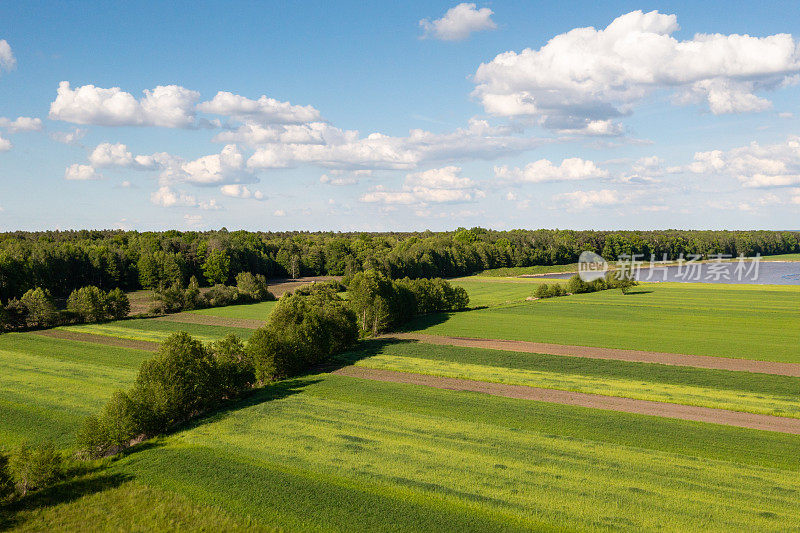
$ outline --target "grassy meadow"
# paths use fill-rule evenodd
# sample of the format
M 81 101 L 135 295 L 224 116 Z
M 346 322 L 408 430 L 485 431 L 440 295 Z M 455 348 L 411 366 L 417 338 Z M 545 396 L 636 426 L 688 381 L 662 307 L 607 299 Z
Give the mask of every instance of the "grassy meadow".
M 626 296 L 615 290 L 504 305 L 462 313 L 420 317 L 405 328 L 429 334 L 543 342 L 561 344 L 593 346 L 800 363 L 800 306 L 800 286 L 735 285 L 683 283 L 642 283 Z
M 204 309 L 191 311 L 192 313 L 209 316 L 236 319 L 242 319 L 265 320 L 277 303 L 276 301 L 270 301 L 251 304 L 245 304 L 222 307 Z
M 86 324 L 70 326 L 62 326 L 56 329 L 134 340 L 160 342 L 173 333 L 179 331 L 185 331 L 203 342 L 211 342 L 230 334 L 234 334 L 244 339 L 248 338 L 252 333 L 252 329 L 224 326 L 205 325 L 146 319 L 129 319 L 96 324 Z

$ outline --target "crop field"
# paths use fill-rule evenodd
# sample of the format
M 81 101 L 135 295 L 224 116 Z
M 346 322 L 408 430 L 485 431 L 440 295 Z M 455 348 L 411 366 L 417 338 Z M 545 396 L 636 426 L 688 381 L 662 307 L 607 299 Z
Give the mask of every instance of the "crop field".
M 130 319 L 97 324 L 89 324 L 70 326 L 63 326 L 56 329 L 134 340 L 160 342 L 171 334 L 177 331 L 185 331 L 199 340 L 206 342 L 211 342 L 230 334 L 234 334 L 244 339 L 248 338 L 252 333 L 252 329 L 223 326 L 196 324 L 154 320 L 150 319 Z
M 98 529 L 355 530 L 728 530 L 773 531 L 799 522 L 800 436 L 736 427 L 320 373 L 266 386 L 173 434 L 141 445 L 38 497 L 57 506 L 26 498 L 12 508 L 12 519 L 0 526 L 21 530 L 80 530 L 89 518 Z M 476 310 L 420 318 L 411 328 L 426 333 L 668 351 L 800 362 L 797 345 L 786 338 L 800 319 L 798 287 L 643 284 L 627 295 L 611 291 L 528 302 L 537 281 L 490 278 L 453 280 L 468 291 Z M 365 342 L 337 362 L 342 365 L 706 407 L 800 419 L 800 378 L 657 364 L 515 352 L 379 339 Z M 0 335 L 0 444 L 9 447 L 26 440 L 52 439 L 65 450 L 73 449 L 76 430 L 84 416 L 97 411 L 117 388 L 129 386 L 149 352 L 24 333 Z M 232 332 L 247 339 L 251 329 L 143 319 L 59 328 L 115 338 L 157 341 L 181 329 L 208 343 Z M 204 310 L 199 315 L 235 319 L 264 319 L 274 302 Z M 746 336 L 737 330 L 754 323 Z M 685 340 L 672 338 L 679 328 Z
M 800 418 L 800 378 L 763 374 L 607 360 L 433 345 L 416 342 L 376 342 L 363 350 L 342 356 L 361 367 L 527 386 L 715 408 L 796 418 Z
M 148 352 L 89 343 L 50 338 L 28 333 L 0 335 L 0 439 L 0 443 L 11 445 L 30 439 L 51 439 L 63 446 L 71 446 L 81 419 L 101 408 L 115 390 L 134 381 L 140 362 L 152 356 Z
M 136 476 L 137 481 L 188 496 L 202 504 L 217 504 L 231 513 L 292 529 L 390 529 L 401 530 L 469 529 L 476 530 L 557 528 L 578 529 L 771 529 L 800 520 L 800 509 L 796 505 L 799 437 L 710 425 L 492 397 L 406 385 L 379 383 L 337 376 L 321 375 L 267 389 L 240 410 L 221 414 L 119 461 L 111 470 Z
M 625 296 L 618 291 L 606 291 L 520 303 L 461 313 L 421 317 L 406 328 L 430 334 L 544 342 L 550 343 L 631 349 L 799 363 L 800 357 L 800 306 L 800 286 L 716 285 L 705 284 L 654 283 L 642 284 Z

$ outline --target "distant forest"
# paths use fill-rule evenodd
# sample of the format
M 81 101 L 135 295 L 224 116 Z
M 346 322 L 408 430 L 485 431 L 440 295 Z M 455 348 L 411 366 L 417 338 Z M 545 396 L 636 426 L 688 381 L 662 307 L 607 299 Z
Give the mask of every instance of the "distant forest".
M 469 274 L 492 268 L 575 263 L 583 250 L 595 251 L 611 261 L 621 254 L 676 258 L 681 254 L 769 255 L 800 252 L 800 231 L 608 231 L 524 230 L 498 231 L 475 228 L 444 232 L 373 233 L 295 232 L 264 232 L 228 231 L 224 228 L 218 231 L 198 232 L 73 231 L 13 232 L 0 234 L 0 300 L 19 297 L 27 290 L 36 287 L 46 288 L 56 297 L 65 297 L 74 289 L 91 285 L 107 290 L 119 287 L 126 291 L 188 283 L 193 275 L 202 284 L 230 284 L 238 273 L 246 271 L 272 278 L 326 275 L 349 275 L 363 270 L 376 269 L 393 278 L 449 277 Z

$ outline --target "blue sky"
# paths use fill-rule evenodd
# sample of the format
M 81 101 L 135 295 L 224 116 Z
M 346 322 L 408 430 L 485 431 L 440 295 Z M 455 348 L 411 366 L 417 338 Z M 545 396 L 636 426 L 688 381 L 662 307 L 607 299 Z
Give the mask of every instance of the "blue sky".
M 0 13 L 0 230 L 64 228 L 201 229 L 209 228 L 374 230 L 439 229 L 479 225 L 487 227 L 797 229 L 800 210 L 800 35 L 800 6 L 795 2 L 494 2 L 483 3 L 431 2 L 376 3 L 345 2 L 243 3 L 5 3 Z

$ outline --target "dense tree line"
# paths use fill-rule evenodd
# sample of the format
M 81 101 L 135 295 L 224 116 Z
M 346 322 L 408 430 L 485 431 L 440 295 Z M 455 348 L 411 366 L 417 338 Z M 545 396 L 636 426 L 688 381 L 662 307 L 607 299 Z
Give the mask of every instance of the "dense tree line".
M 620 289 L 623 294 L 627 294 L 630 288 L 638 284 L 632 276 L 622 274 L 616 271 L 610 271 L 605 276 L 589 282 L 584 281 L 578 274 L 571 277 L 565 285 L 556 283 L 552 284 L 539 284 L 533 296 L 540 299 L 563 296 L 574 294 L 586 293 L 614 289 Z
M 370 233 L 247 232 L 243 231 L 181 232 L 82 231 L 18 232 L 0 234 L 0 300 L 7 301 L 37 287 L 47 289 L 54 297 L 65 298 L 74 289 L 90 285 L 106 290 L 170 287 L 177 282 L 185 287 L 193 275 L 203 285 L 232 284 L 239 272 L 249 272 L 270 278 L 309 275 L 346 275 L 370 269 L 381 271 L 391 278 L 447 277 L 467 274 L 490 268 L 574 263 L 582 251 L 591 250 L 609 259 L 625 254 L 676 258 L 681 254 L 767 255 L 800 252 L 800 231 L 612 231 L 530 230 L 494 231 L 475 227 L 451 232 Z
M 26 291 L 20 299 L 12 298 L 4 305 L 0 301 L 0 332 L 33 328 L 44 328 L 84 322 L 94 322 L 119 319 L 126 317 L 130 309 L 130 303 L 127 295 L 120 288 L 104 291 L 93 285 L 73 290 L 67 299 L 65 308 L 59 308 L 56 300 L 47 289 L 39 287 Z

